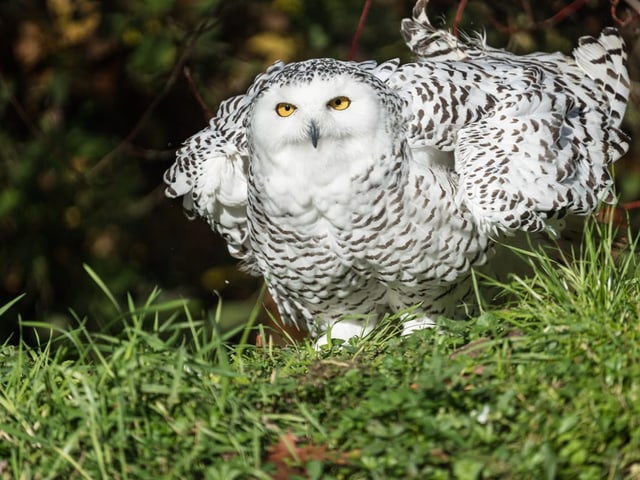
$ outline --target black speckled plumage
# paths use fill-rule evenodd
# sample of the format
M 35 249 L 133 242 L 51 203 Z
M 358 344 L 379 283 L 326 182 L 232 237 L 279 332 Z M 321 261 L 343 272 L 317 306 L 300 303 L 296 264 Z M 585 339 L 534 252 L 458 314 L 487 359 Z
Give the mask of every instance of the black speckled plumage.
M 264 276 L 284 318 L 321 335 L 338 319 L 350 314 L 369 315 L 371 327 L 380 313 L 420 304 L 421 317 L 407 324 L 406 331 L 430 324 L 432 317 L 464 315 L 466 303 L 472 301 L 469 281 L 472 268 L 488 262 L 493 238 L 507 231 L 545 231 L 551 218 L 592 212 L 600 201 L 612 200 L 609 166 L 628 150 L 628 138 L 619 128 L 630 89 L 623 43 L 615 28 L 606 28 L 598 38 L 583 37 L 571 57 L 557 53 L 520 56 L 486 46 L 481 38 L 461 42 L 446 31 L 433 28 L 425 14 L 427 0 L 419 0 L 410 19 L 403 20 L 402 35 L 417 60 L 401 65 L 396 59 L 381 64 L 320 59 L 288 64 L 278 62 L 257 78 L 245 94 L 224 101 L 209 126 L 186 141 L 165 177 L 168 197 L 182 197 L 187 213 L 204 218 L 226 239 L 230 252 L 253 272 Z M 346 320 L 337 336 L 356 334 L 362 321 Z M 277 113 L 278 101 L 292 105 L 295 111 L 285 116 Z M 341 98 L 340 109 L 331 106 L 336 98 Z

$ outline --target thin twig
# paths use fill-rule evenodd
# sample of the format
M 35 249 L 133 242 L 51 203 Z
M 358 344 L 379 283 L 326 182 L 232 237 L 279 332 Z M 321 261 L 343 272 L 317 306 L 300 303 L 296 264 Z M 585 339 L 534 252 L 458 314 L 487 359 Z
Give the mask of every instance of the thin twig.
M 490 16 L 487 20 L 495 30 L 505 34 L 513 34 L 516 30 L 516 29 L 498 22 L 495 18 Z
M 183 74 L 187 81 L 190 90 L 195 99 L 198 103 L 202 110 L 205 116 L 205 120 L 207 121 L 216 115 L 214 113 L 203 100 L 199 92 L 196 87 L 189 67 L 185 66 L 183 69 Z
M 530 22 L 528 28 L 514 28 L 500 23 L 495 18 L 491 17 L 488 20 L 495 29 L 503 33 L 512 34 L 518 31 L 529 31 L 547 28 L 561 22 L 569 16 L 577 12 L 578 10 L 586 5 L 588 0 L 575 0 L 568 5 L 564 7 L 552 16 L 544 20 L 539 21 L 535 21 L 528 1 L 523 2 L 523 8 Z M 610 0 L 613 2 L 618 2 L 618 0 Z M 639 0 L 630 0 L 634 2 Z
M 554 25 L 562 21 L 569 16 L 573 14 L 587 3 L 587 0 L 574 0 L 571 4 L 567 5 L 551 17 L 538 23 L 538 27 L 544 28 L 549 26 Z
M 161 161 L 163 162 L 172 159 L 175 155 L 174 149 L 168 150 L 145 149 L 125 141 L 122 147 L 122 151 L 129 156 L 134 157 L 143 161 L 152 162 Z
M 531 25 L 535 24 L 535 17 L 532 9 L 529 0 L 522 0 L 521 4 L 524 11 L 527 17 L 527 19 L 529 23 L 529 25 Z
M 34 137 L 38 138 L 42 138 L 44 136 L 43 133 L 35 123 L 31 119 L 24 108 L 17 99 L 13 93 L 9 96 L 9 101 L 11 105 L 12 105 L 18 116 Z M 9 87 L 3 75 L 0 72 L 0 83 L 4 89 L 9 90 Z
M 611 0 L 611 6 L 610 8 L 611 16 L 616 23 L 623 27 L 628 25 L 634 20 L 640 18 L 640 0 L 625 0 L 629 7 L 633 9 L 633 13 L 626 12 L 626 18 L 622 19 L 618 16 L 617 11 L 619 0 Z
M 453 34 L 457 39 L 459 32 L 459 25 L 462 19 L 463 14 L 466 7 L 467 1 L 468 0 L 461 0 L 457 8 L 453 23 Z
M 640 207 L 640 200 L 635 200 L 637 201 L 633 201 L 622 204 L 621 207 L 625 210 L 632 210 L 639 209 Z
M 9 97 L 9 103 L 12 105 L 18 116 L 33 137 L 43 142 L 47 147 L 49 152 L 57 152 L 58 148 L 58 144 L 55 143 L 50 136 L 43 132 L 41 128 L 34 122 L 20 102 L 12 92 Z M 0 72 L 0 83 L 4 89 L 8 90 L 9 86 L 6 81 L 3 75 Z
M 348 60 L 354 60 L 362 30 L 363 30 L 368 13 L 372 4 L 372 0 L 365 0 L 365 3 L 363 7 L 356 31 L 353 38 L 348 58 Z

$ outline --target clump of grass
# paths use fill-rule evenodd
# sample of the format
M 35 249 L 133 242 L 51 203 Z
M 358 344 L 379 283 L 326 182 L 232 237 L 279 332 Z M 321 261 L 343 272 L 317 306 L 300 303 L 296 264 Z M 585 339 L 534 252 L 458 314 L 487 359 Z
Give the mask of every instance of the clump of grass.
M 531 280 L 516 279 L 501 286 L 517 299 L 509 308 L 488 311 L 468 322 L 442 322 L 447 334 L 432 329 L 401 338 L 394 334 L 394 317 L 371 337 L 317 350 L 308 342 L 282 348 L 229 343 L 231 334 L 246 338 L 250 329 L 223 334 L 216 329 L 223 312 L 197 320 L 182 301 L 161 302 L 156 291 L 141 305 L 118 301 L 90 269 L 89 273 L 113 304 L 113 319 L 124 323 L 123 331 L 114 335 L 88 332 L 83 318 L 76 314 L 77 328 L 43 338 L 40 348 L 0 347 L 0 477 L 5 478 L 295 478 L 329 479 L 444 478 L 636 478 L 640 471 L 640 292 L 635 244 L 615 260 L 611 230 L 587 234 L 584 248 L 575 262 L 557 262 L 540 253 L 529 257 L 535 270 Z M 27 323 L 23 326 L 45 329 L 47 325 Z

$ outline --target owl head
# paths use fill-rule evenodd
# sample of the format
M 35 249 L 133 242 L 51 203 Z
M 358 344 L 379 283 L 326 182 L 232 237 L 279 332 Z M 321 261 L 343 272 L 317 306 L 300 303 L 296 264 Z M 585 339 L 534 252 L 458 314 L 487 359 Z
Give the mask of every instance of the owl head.
M 254 155 L 265 155 L 270 158 L 277 158 L 284 152 L 296 154 L 295 158 L 302 156 L 310 161 L 316 158 L 326 160 L 332 158 L 353 157 L 374 149 L 375 144 L 388 141 L 388 136 L 397 136 L 398 125 L 405 123 L 398 119 L 402 102 L 396 93 L 370 71 L 353 62 L 345 62 L 332 59 L 315 59 L 286 65 L 273 80 L 257 96 L 248 119 L 247 132 Z

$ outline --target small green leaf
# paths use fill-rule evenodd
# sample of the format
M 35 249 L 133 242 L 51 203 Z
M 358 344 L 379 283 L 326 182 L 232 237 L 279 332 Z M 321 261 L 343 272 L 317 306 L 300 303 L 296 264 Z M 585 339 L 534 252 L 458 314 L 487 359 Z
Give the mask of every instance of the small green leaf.
M 484 464 L 478 461 L 471 459 L 464 459 L 464 458 L 455 462 L 453 468 L 454 473 L 454 477 L 458 480 L 475 480 L 479 478 L 482 471 L 484 467 Z

